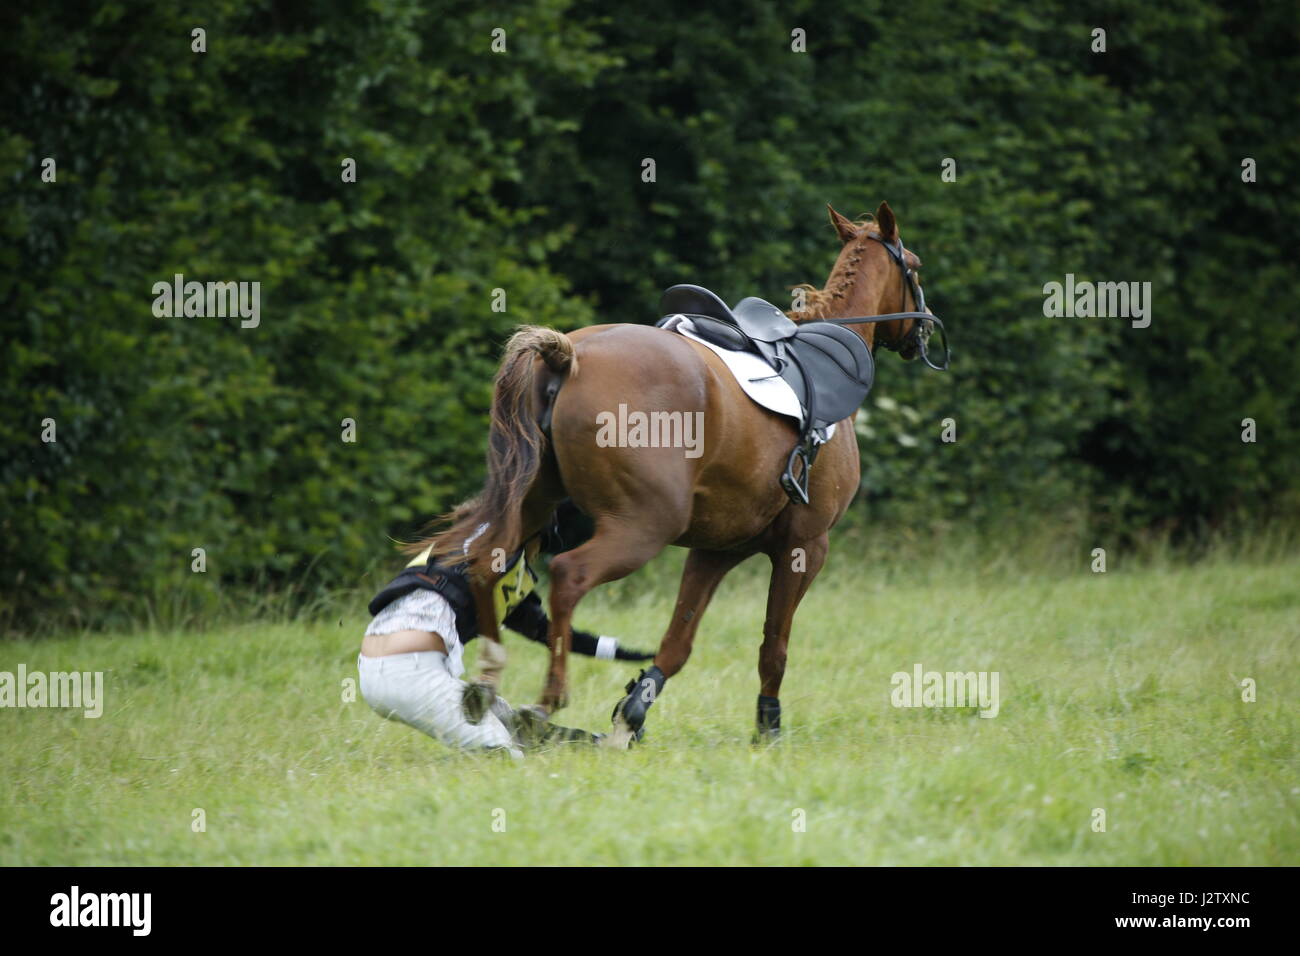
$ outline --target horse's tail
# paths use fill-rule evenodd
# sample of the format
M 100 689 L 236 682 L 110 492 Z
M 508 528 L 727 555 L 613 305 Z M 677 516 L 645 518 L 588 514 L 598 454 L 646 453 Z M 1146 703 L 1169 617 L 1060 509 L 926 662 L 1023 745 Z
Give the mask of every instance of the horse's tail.
M 442 517 L 439 522 L 450 521 L 449 527 L 433 536 L 406 546 L 405 552 L 416 555 L 432 544 L 431 557 L 468 557 L 471 567 L 479 568 L 497 547 L 508 554 L 522 545 L 522 503 L 536 477 L 545 454 L 547 439 L 539 420 L 540 409 L 535 407 L 537 369 L 534 356 L 540 357 L 550 371 L 562 379 L 578 375 L 578 363 L 573 342 L 563 333 L 542 327 L 522 326 L 509 338 L 495 381 L 489 436 L 486 483 L 482 493 Z

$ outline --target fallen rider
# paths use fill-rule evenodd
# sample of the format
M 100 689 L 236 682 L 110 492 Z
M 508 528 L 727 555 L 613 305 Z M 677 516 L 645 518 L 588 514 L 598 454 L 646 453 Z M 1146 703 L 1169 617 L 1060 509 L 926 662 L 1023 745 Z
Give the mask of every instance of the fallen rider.
M 358 661 L 361 695 L 382 718 L 398 720 L 452 747 L 467 750 L 503 750 L 520 757 L 523 750 L 553 743 L 592 742 L 599 738 L 587 732 L 551 724 L 530 708 L 515 710 L 499 695 L 476 723 L 468 719 L 461 701 L 469 685 L 462 681 L 464 645 L 478 636 L 477 618 L 464 562 L 452 566 L 430 560 L 427 548 L 368 604 L 373 618 L 365 633 Z M 585 517 L 568 501 L 560 506 L 550 527 L 506 560 L 505 573 L 493 591 L 497 617 L 505 627 L 545 646 L 549 623 L 536 590 L 537 576 L 530 565 L 541 554 L 554 554 L 577 546 L 591 536 Z M 571 650 L 594 658 L 642 661 L 654 654 L 621 647 L 616 639 L 574 629 Z

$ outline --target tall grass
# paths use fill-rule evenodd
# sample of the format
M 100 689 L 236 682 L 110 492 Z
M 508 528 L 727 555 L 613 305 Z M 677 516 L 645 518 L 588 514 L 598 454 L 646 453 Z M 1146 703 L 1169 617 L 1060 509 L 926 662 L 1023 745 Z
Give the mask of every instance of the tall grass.
M 1106 574 L 1090 572 L 1092 541 L 1046 537 L 874 539 L 865 527 L 837 537 L 831 565 L 797 617 L 783 693 L 787 736 L 775 747 L 750 746 L 766 579 L 762 560 L 750 562 L 727 579 L 702 624 L 693 657 L 650 712 L 647 742 L 629 754 L 557 749 L 518 763 L 458 754 L 343 697 L 355 665 L 367 594 L 329 598 L 296 615 L 271 602 L 194 630 L 155 620 L 112 635 L 87 631 L 0 643 L 0 670 L 104 670 L 108 705 L 97 721 L 64 710 L 0 709 L 0 864 L 458 863 L 1289 864 L 1300 862 L 1296 755 L 1300 566 L 1287 537 L 1223 543 L 1190 560 L 1160 541 L 1136 552 L 1108 546 Z M 671 609 L 680 555 L 669 554 L 638 576 L 594 593 L 579 609 L 578 622 L 639 645 L 654 646 Z M 1003 700 L 997 718 L 982 719 L 970 708 L 891 707 L 891 676 L 918 663 L 931 670 L 997 671 Z M 572 703 L 561 722 L 602 729 L 633 667 L 574 658 Z M 541 688 L 545 652 L 520 638 L 510 638 L 506 696 L 525 703 Z M 1242 700 L 1247 679 L 1255 682 L 1255 702 Z

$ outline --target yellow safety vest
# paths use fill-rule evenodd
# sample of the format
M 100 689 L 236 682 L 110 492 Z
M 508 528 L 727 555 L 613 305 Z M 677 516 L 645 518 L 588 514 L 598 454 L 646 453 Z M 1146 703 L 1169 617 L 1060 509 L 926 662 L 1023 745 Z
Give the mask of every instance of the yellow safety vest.
M 517 552 L 507 566 L 503 575 L 493 587 L 493 601 L 498 622 L 500 622 L 534 591 L 539 578 L 524 559 L 524 548 Z M 407 568 L 423 566 L 429 563 L 432 544 L 408 563 Z

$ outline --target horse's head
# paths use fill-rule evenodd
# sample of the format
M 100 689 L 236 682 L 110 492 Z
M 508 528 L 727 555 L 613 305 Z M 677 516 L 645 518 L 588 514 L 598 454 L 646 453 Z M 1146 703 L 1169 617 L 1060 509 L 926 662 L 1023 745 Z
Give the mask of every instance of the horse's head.
M 887 202 L 881 202 L 873 219 L 852 222 L 828 205 L 831 221 L 842 243 L 842 248 L 825 289 L 813 291 L 815 317 L 834 320 L 852 316 L 868 317 L 898 313 L 928 313 L 917 272 L 921 265 L 919 258 L 902 245 L 894 215 Z M 873 348 L 878 345 L 897 352 L 906 361 L 922 356 L 935 324 L 933 319 L 910 317 L 878 323 L 863 323 L 855 326 Z

